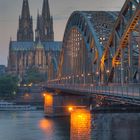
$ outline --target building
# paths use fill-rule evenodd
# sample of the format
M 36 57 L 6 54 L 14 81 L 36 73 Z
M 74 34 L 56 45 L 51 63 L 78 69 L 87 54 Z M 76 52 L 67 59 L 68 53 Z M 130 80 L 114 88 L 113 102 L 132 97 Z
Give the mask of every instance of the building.
M 49 64 L 50 66 L 52 62 L 54 66 L 57 65 L 59 58 L 60 51 L 62 46 L 62 42 L 54 41 L 53 20 L 52 15 L 51 17 L 50 12 L 48 0 L 44 0 L 43 3 L 42 12 L 41 16 L 38 12 L 37 19 L 37 23 L 35 33 L 35 41 L 34 39 L 33 24 L 33 20 L 31 16 L 30 15 L 29 5 L 28 0 L 23 0 L 23 2 L 21 16 L 19 16 L 19 27 L 17 33 L 17 41 L 14 41 L 10 40 L 9 47 L 9 48 L 8 69 L 9 73 L 21 76 L 22 78 L 27 70 L 33 67 L 34 67 L 38 68 L 40 72 L 45 73 L 50 73 Z M 52 70 L 55 71 L 57 70 Z

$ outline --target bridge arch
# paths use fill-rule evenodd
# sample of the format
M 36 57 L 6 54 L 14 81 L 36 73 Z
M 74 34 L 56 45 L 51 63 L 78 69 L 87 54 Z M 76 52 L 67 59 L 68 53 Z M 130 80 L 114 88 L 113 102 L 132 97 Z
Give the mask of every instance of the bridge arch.
M 92 83 L 96 82 L 100 79 L 99 76 L 99 72 L 98 70 L 100 65 L 100 61 L 103 53 L 105 44 L 106 44 L 113 27 L 115 21 L 118 14 L 117 12 L 92 11 L 75 11 L 70 17 L 66 26 L 66 27 L 63 40 L 62 53 L 61 53 L 59 66 L 58 73 L 58 78 L 62 83 L 66 82 L 73 83 Z
M 110 83 L 108 82 L 123 83 L 131 83 L 136 82 L 134 81 L 140 82 L 140 76 L 138 78 L 138 74 L 140 75 L 140 72 L 138 72 L 140 68 L 140 58 L 139 54 L 140 38 L 140 0 L 126 0 L 120 12 L 115 24 L 112 32 L 105 47 L 105 50 L 101 59 L 100 67 L 101 73 L 101 81 Z M 107 77 L 107 79 L 104 78 Z

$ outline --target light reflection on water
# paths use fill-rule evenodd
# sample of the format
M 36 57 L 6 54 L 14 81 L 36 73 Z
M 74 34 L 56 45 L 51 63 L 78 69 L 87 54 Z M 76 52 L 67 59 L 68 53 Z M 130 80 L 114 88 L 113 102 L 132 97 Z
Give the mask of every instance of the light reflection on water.
M 69 127 L 69 118 L 53 118 L 55 119 L 44 118 L 44 114 L 43 111 L 39 111 L 35 112 L 0 112 L 0 140 L 69 140 L 70 135 L 69 132 L 70 132 Z
M 124 113 L 118 114 L 120 113 L 110 114 L 92 114 L 92 116 L 88 110 L 76 110 L 71 114 L 71 118 L 65 117 L 67 118 L 44 118 L 44 113 L 40 111 L 34 112 L 0 112 L 0 140 L 140 140 L 140 113 Z
M 92 126 L 95 126 L 92 129 L 92 139 L 99 140 L 140 140 L 140 113 L 115 113 L 111 114 L 107 113 L 108 114 L 101 114 L 93 115 L 92 120 Z
M 42 119 L 39 121 L 39 127 L 44 133 L 45 134 L 46 134 L 48 138 L 52 138 L 53 136 L 53 132 L 55 131 L 54 128 L 54 122 L 52 120 Z
M 91 135 L 91 116 L 90 111 L 89 111 L 85 109 L 78 109 L 74 111 L 71 114 L 71 127 L 70 140 L 90 140 L 91 138 L 90 139 Z

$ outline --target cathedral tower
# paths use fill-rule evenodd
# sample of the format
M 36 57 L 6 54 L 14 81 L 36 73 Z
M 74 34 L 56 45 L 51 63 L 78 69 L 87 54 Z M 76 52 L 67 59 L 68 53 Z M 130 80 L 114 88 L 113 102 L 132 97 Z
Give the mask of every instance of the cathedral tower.
M 42 11 L 42 15 L 39 15 L 38 13 L 37 20 L 37 25 L 35 33 L 36 31 L 36 41 L 40 40 L 41 41 L 54 41 L 54 37 L 53 24 L 53 19 L 51 15 L 50 17 L 50 11 L 49 4 L 48 0 L 44 0 L 43 3 Z
M 17 41 L 33 41 L 33 24 L 32 17 L 30 15 L 28 0 L 23 0 L 22 11 L 21 16 L 19 18 L 19 28 L 17 32 Z

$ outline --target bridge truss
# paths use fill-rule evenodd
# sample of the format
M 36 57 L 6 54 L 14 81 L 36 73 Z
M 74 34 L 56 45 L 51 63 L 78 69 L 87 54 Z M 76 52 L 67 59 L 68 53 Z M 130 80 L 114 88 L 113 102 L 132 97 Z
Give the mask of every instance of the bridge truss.
M 63 45 L 59 63 L 58 68 L 58 75 L 55 80 L 63 83 L 67 82 L 68 83 L 100 83 L 104 84 L 109 83 L 127 83 L 140 82 L 140 49 L 139 50 L 140 42 L 140 25 L 139 21 L 140 11 L 140 0 L 126 0 L 124 5 L 120 12 L 98 11 L 77 11 L 72 14 L 69 19 L 65 31 L 63 41 Z
M 140 83 L 140 0 L 126 0 L 120 12 L 114 11 L 115 12 L 105 11 L 77 11 L 73 12 L 68 21 L 66 27 L 63 40 L 63 44 L 60 59 L 58 66 L 57 76 L 55 79 L 54 77 L 48 82 L 53 84 L 70 85 L 108 85 L 113 83 L 118 84 L 124 85 L 128 84 Z M 138 88 L 136 92 L 140 95 Z

